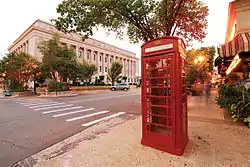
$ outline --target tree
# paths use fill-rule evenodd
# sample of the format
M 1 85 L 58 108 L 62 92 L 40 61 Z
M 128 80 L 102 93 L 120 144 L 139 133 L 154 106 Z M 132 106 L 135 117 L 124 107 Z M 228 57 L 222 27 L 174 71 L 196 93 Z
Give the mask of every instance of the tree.
M 100 83 L 102 83 L 102 85 L 105 78 L 105 77 L 106 76 L 102 75 L 98 77 L 100 78 L 99 79 Z
M 60 15 L 58 18 L 53 20 L 58 29 L 67 32 L 76 32 L 81 34 L 86 38 L 91 35 L 93 35 L 93 28 L 104 27 L 110 32 L 111 31 L 115 32 L 118 37 L 122 39 L 124 35 L 124 29 L 126 29 L 130 42 L 135 43 L 141 41 L 145 42 L 161 36 L 171 36 L 176 35 L 181 36 L 188 41 L 195 40 L 201 41 L 206 35 L 206 30 L 208 23 L 207 19 L 208 13 L 208 6 L 199 0 L 164 0 L 160 1 L 152 0 L 95 0 L 97 1 L 89 0 L 85 0 L 81 1 L 77 0 L 65 0 L 58 6 L 57 11 Z
M 127 76 L 123 76 L 122 79 L 122 81 L 123 79 L 125 83 L 126 82 L 128 77 Z
M 0 69 L 2 73 L 5 73 L 5 79 L 13 83 L 11 84 L 18 85 L 18 84 L 25 90 L 29 89 L 28 88 L 28 83 L 34 76 L 36 72 L 36 68 L 37 68 L 39 63 L 36 60 L 36 59 L 28 54 L 22 52 L 20 53 L 14 53 L 16 52 L 9 54 L 0 61 Z
M 75 75 L 74 74 L 78 67 L 78 64 L 76 60 L 76 55 L 75 51 L 67 46 L 61 46 L 60 43 L 60 36 L 56 33 L 53 38 L 53 39 L 46 41 L 42 41 L 39 45 L 38 47 L 40 51 L 43 55 L 42 64 L 42 68 L 45 75 L 49 78 L 54 78 L 55 80 L 55 74 L 56 70 L 58 72 L 60 77 L 63 81 L 67 81 L 69 79 L 73 79 Z
M 86 64 L 85 77 L 90 83 L 92 77 L 95 73 L 97 71 L 97 67 L 95 65 L 91 64 Z
M 202 82 L 209 77 L 209 73 L 212 73 L 213 71 L 213 61 L 215 54 L 215 47 L 201 47 L 201 48 L 197 50 L 193 49 L 188 51 L 187 54 L 187 81 L 189 81 L 191 85 L 192 84 L 197 80 L 199 80 Z
M 118 78 L 122 72 L 123 66 L 120 62 L 113 62 L 111 65 L 110 69 L 108 71 L 108 76 L 112 83 L 112 86 Z
M 92 64 L 88 64 L 87 62 L 83 62 L 83 63 L 78 64 L 78 68 L 77 69 L 74 73 L 75 75 L 75 79 L 79 79 L 83 81 L 84 80 L 88 80 L 90 83 L 90 81 L 92 77 L 95 73 L 97 70 L 96 66 Z

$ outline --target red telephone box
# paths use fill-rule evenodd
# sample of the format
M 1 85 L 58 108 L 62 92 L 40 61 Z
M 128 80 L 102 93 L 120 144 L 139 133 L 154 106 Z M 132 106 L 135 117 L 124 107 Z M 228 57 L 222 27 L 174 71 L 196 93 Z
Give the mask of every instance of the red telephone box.
M 182 155 L 185 148 L 188 142 L 187 105 L 186 70 L 186 62 L 185 45 L 182 39 L 177 37 L 163 37 L 154 39 L 146 43 L 142 46 L 142 137 L 141 144 L 148 146 L 177 155 Z

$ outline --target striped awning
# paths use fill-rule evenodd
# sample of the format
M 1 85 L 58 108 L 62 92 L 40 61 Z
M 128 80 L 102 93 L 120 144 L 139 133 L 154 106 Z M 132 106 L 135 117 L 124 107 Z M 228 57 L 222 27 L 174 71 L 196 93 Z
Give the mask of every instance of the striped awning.
M 250 51 L 250 32 L 246 33 L 240 33 L 234 37 L 234 39 L 227 43 L 217 48 L 218 49 L 218 53 L 220 57 L 229 57 L 234 56 L 239 53 L 242 52 L 246 52 Z

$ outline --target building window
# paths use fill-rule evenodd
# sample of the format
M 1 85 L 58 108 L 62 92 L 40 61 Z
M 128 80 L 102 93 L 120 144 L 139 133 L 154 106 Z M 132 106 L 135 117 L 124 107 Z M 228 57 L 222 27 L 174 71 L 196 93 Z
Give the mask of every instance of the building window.
M 105 63 L 107 63 L 107 57 L 105 55 Z
M 80 59 L 82 55 L 82 51 L 80 49 L 79 53 L 79 57 Z
M 99 69 L 100 72 L 102 72 L 102 66 L 100 66 Z
M 87 54 L 87 59 L 89 59 L 90 55 L 89 51 Z
M 107 72 L 107 67 L 105 67 L 105 72 Z
M 94 54 L 94 58 L 93 56 L 94 62 L 96 59 L 96 54 Z
M 100 54 L 100 63 L 102 60 L 102 56 Z
M 112 63 L 112 58 L 110 58 L 110 63 Z

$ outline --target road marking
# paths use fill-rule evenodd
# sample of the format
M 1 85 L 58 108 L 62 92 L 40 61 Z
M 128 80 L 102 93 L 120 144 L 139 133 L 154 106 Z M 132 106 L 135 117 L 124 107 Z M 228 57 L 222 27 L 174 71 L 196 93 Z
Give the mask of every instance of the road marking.
M 51 100 L 45 100 L 47 101 L 42 100 L 44 101 L 38 101 L 24 102 L 18 104 L 21 104 L 26 105 L 33 104 L 42 103 L 51 102 Z
M 44 105 L 32 106 L 28 108 L 34 108 L 47 107 L 52 106 L 65 104 L 64 101 L 63 103 L 59 103 L 49 104 Z
M 28 102 L 33 102 L 42 101 L 40 102 L 45 101 L 50 101 L 52 100 L 44 99 L 37 99 L 35 100 L 17 100 L 17 102 L 25 102 L 23 103 Z
M 59 114 L 57 115 L 53 115 L 54 118 L 68 115 L 79 113 L 87 111 L 94 110 L 94 108 L 90 108 L 88 109 L 80 110 L 66 113 Z
M 19 99 L 21 100 L 16 100 L 16 102 L 29 102 L 38 101 L 42 101 L 46 99 L 42 99 L 32 100 L 23 100 Z
M 39 105 L 48 104 L 59 103 L 54 101 L 50 101 L 48 102 L 44 102 L 38 103 L 40 102 L 36 103 L 32 103 L 24 105 L 25 106 L 30 106 Z
M 96 123 L 106 120 L 119 116 L 125 114 L 125 112 L 121 112 L 105 117 L 102 118 L 94 121 L 83 124 L 81 125 L 85 127 L 96 124 Z
M 139 95 L 141 93 L 134 93 L 136 94 L 123 95 L 111 96 L 107 97 L 103 97 L 90 99 L 87 99 L 83 100 L 85 99 L 81 100 L 71 101 L 71 103 L 83 102 L 92 101 L 100 100 L 105 99 L 115 98 L 129 96 Z
M 83 108 L 83 106 L 75 106 L 77 107 L 66 108 L 54 110 L 48 111 L 43 112 L 43 114 L 55 113 L 55 112 L 64 111 L 68 110 L 75 109 Z
M 34 110 L 38 111 L 39 110 L 43 110 L 55 108 L 60 108 L 64 107 L 73 106 L 73 104 L 66 104 L 68 105 L 55 106 L 42 108 L 34 109 Z
M 91 114 L 82 116 L 69 119 L 65 120 L 68 122 L 74 121 L 86 118 L 93 116 L 102 114 L 110 112 L 111 111 L 105 111 L 107 110 L 103 111 Z

